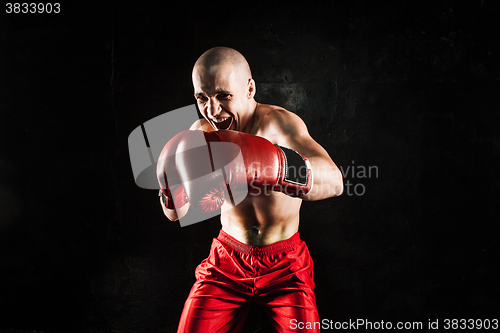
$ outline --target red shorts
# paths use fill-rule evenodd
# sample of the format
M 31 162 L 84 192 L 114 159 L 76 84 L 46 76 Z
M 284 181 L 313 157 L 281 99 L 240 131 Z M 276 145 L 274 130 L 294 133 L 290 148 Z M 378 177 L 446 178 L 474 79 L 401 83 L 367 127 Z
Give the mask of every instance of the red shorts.
M 196 271 L 196 280 L 187 299 L 181 317 L 177 333 L 194 332 L 204 332 L 208 333 L 241 331 L 252 303 L 262 305 L 269 317 L 272 325 L 277 332 L 304 332 L 297 328 L 296 323 L 301 322 L 319 323 L 314 290 L 313 263 L 306 245 L 300 238 L 298 232 L 288 239 L 265 246 L 253 246 L 242 243 L 221 230 L 219 236 L 213 240 L 209 257 L 201 262 Z M 318 328 L 307 332 L 319 332 Z

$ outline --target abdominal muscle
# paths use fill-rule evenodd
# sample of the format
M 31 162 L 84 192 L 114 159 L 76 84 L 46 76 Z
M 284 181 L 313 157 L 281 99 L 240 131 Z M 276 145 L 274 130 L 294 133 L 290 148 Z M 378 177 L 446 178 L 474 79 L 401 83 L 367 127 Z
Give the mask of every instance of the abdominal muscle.
M 298 231 L 299 221 L 299 212 L 302 200 L 297 198 L 290 197 L 278 192 L 271 191 L 258 195 L 253 195 L 249 193 L 247 197 L 235 207 L 230 204 L 227 200 L 223 206 L 221 216 L 222 230 L 243 243 L 251 245 L 267 245 L 290 238 Z

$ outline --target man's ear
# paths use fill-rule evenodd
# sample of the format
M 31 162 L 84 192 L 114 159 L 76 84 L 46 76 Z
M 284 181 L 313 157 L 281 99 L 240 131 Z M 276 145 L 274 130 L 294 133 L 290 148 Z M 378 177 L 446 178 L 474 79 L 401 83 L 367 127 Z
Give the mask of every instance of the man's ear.
M 247 91 L 247 95 L 248 99 L 253 99 L 255 95 L 256 91 L 256 86 L 255 81 L 251 78 L 249 78 L 247 87 L 248 87 Z

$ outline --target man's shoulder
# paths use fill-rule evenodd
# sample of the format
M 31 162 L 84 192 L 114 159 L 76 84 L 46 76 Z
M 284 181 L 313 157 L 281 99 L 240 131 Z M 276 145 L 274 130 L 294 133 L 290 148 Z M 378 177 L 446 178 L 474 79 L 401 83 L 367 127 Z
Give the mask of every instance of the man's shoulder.
M 191 125 L 190 130 L 202 130 L 206 132 L 214 131 L 214 130 L 207 120 L 203 119 L 200 119 L 196 121 Z
M 284 108 L 279 106 L 267 104 L 259 104 L 257 109 L 259 114 L 261 117 L 265 117 L 272 118 L 286 115 L 292 113 Z
M 269 105 L 261 104 L 259 112 L 260 124 L 262 129 L 270 129 L 274 130 L 281 129 L 287 131 L 293 127 L 300 126 L 304 123 L 301 118 L 293 112 L 289 111 L 282 107 L 273 105 Z

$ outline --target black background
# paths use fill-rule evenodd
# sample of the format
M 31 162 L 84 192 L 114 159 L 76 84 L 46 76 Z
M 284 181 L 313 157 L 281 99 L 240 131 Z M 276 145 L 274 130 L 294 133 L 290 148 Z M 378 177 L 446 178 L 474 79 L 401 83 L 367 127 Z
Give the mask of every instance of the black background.
M 190 73 L 195 60 L 207 49 L 219 45 L 234 47 L 247 57 L 257 84 L 257 101 L 283 106 L 302 117 L 314 139 L 320 143 L 342 169 L 377 167 L 370 177 L 348 173 L 343 181 L 352 185 L 341 197 L 303 204 L 300 231 L 315 261 L 316 290 L 320 317 L 338 321 L 365 319 L 373 321 L 423 321 L 451 318 L 498 318 L 498 168 L 500 144 L 498 130 L 500 123 L 498 1 L 421 1 L 344 1 L 250 4 L 177 2 L 152 4 L 124 2 L 62 4 L 61 14 L 0 14 L 0 331 L 5 332 L 174 332 L 185 299 L 194 280 L 194 267 L 207 256 L 211 240 L 221 228 L 217 218 L 183 228 L 163 218 L 156 191 L 140 189 L 134 183 L 126 141 L 131 130 L 157 115 L 194 103 Z M 268 332 L 268 324 L 262 313 L 254 312 L 245 332 Z

